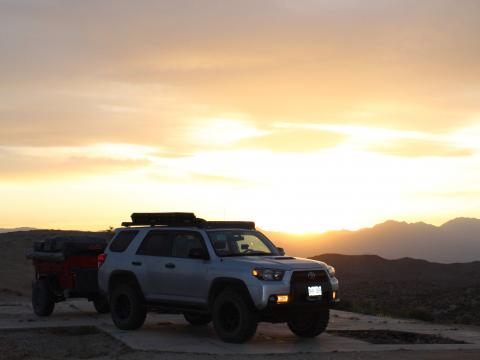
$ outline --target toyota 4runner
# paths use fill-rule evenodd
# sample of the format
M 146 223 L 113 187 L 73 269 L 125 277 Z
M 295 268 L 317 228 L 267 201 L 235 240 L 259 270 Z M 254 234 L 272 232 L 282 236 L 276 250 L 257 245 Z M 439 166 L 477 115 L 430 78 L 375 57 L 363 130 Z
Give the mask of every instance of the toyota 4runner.
M 104 254 L 99 255 L 99 289 L 108 298 L 113 321 L 118 328 L 128 330 L 140 328 L 144 322 L 148 311 L 164 313 L 181 313 L 191 325 L 205 325 L 212 321 L 215 331 L 223 341 L 238 343 L 246 341 L 255 334 L 258 322 L 286 322 L 293 333 L 301 337 L 315 337 L 326 329 L 329 319 L 329 308 L 338 301 L 338 285 L 334 268 L 322 262 L 307 259 L 285 256 L 283 249 L 275 247 L 267 237 L 255 229 L 254 222 L 204 221 L 191 213 L 133 213 L 131 222 L 123 223 L 121 228 L 117 229 Z

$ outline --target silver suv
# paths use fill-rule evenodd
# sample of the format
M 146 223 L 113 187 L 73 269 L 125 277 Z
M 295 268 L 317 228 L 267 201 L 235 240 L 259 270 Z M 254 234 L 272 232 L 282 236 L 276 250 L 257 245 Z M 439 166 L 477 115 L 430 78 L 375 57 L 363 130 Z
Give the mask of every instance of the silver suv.
M 99 288 L 109 299 L 113 321 L 119 329 L 132 330 L 142 326 L 148 311 L 167 313 L 182 313 L 187 321 L 193 325 L 205 325 L 212 321 L 217 334 L 224 341 L 238 343 L 246 341 L 254 335 L 259 321 L 276 322 L 286 322 L 293 333 L 301 337 L 315 337 L 326 329 L 329 319 L 329 308 L 338 301 L 338 284 L 334 268 L 322 262 L 307 259 L 285 256 L 283 249 L 275 247 L 267 237 L 255 229 L 254 222 L 237 222 L 207 221 L 197 218 L 191 213 L 133 213 L 132 222 L 124 223 L 122 228 L 117 229 L 104 254 L 99 256 Z

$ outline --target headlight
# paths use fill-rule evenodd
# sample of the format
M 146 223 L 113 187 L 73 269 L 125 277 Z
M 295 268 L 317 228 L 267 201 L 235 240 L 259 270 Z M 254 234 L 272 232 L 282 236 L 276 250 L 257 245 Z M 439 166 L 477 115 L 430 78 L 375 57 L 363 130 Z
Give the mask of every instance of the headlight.
M 251 274 L 261 280 L 270 281 L 281 281 L 283 278 L 285 272 L 284 270 L 274 269 L 253 269 Z
M 328 266 L 327 269 L 327 271 L 330 277 L 334 277 L 336 272 L 334 267 L 332 266 Z

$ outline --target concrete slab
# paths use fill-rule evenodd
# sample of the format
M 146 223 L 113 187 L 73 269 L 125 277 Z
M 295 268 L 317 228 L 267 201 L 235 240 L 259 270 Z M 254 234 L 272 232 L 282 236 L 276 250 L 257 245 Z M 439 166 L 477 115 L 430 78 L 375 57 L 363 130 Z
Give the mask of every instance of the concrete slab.
M 47 327 L 61 327 L 90 325 L 98 327 L 121 341 L 132 349 L 165 352 L 205 354 L 275 354 L 341 352 L 355 351 L 359 352 L 405 350 L 455 350 L 480 349 L 480 328 L 476 327 L 440 325 L 410 320 L 403 320 L 363 315 L 339 311 L 332 311 L 329 330 L 364 330 L 385 329 L 438 335 L 470 343 L 464 344 L 375 345 L 355 339 L 326 333 L 314 339 L 300 339 L 293 335 L 285 324 L 275 324 L 261 323 L 258 328 L 257 335 L 247 344 L 227 344 L 218 339 L 211 325 L 203 327 L 192 327 L 179 315 L 149 314 L 145 325 L 137 331 L 123 331 L 114 327 L 109 315 L 96 315 L 92 304 L 82 300 L 65 302 L 57 305 L 53 315 L 46 318 L 40 318 L 33 315 L 29 299 L 18 297 L 0 298 L 0 329 L 13 329 Z

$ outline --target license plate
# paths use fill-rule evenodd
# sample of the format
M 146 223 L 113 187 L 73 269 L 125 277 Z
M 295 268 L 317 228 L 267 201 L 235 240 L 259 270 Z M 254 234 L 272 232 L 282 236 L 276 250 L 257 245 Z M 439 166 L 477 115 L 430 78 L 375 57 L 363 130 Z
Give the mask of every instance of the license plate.
M 322 287 L 320 286 L 309 286 L 308 289 L 308 296 L 321 296 L 322 294 Z

